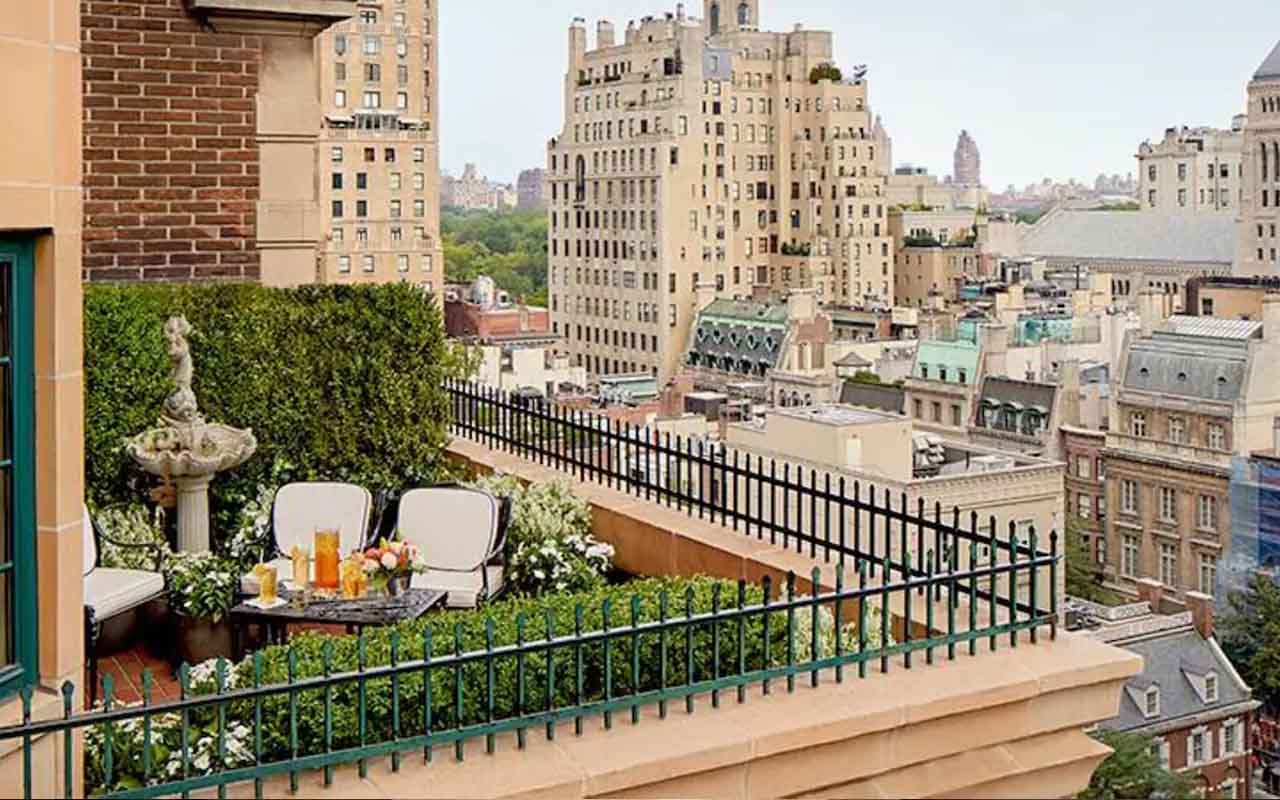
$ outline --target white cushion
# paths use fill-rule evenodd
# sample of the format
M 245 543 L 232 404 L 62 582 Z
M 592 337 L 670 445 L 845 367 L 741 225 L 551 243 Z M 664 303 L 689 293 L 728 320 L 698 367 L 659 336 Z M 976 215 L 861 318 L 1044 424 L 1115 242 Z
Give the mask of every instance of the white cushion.
M 273 523 L 276 542 L 282 555 L 289 555 L 294 544 L 301 544 L 314 552 L 314 534 L 317 529 L 337 528 L 340 535 L 340 555 L 344 556 L 362 547 L 371 516 L 372 496 L 368 490 L 353 483 L 290 483 L 277 491 L 273 511 Z
M 165 583 L 161 574 L 136 570 L 109 568 L 96 568 L 84 577 L 84 605 L 93 609 L 95 618 L 99 621 L 112 617 L 119 612 L 140 604 L 163 593 Z
M 408 491 L 401 497 L 397 526 L 399 538 L 417 545 L 429 567 L 472 570 L 484 560 L 494 545 L 498 524 L 499 505 L 497 499 L 483 491 L 450 487 L 436 487 Z
M 475 608 L 483 592 L 482 573 L 478 570 L 471 572 L 451 572 L 435 570 L 430 570 L 424 573 L 415 574 L 410 582 L 413 587 L 449 592 L 446 603 L 449 608 Z M 488 572 L 490 597 L 496 594 L 503 584 L 503 567 L 491 565 L 485 568 Z
M 83 512 L 82 532 L 83 548 L 83 575 L 87 576 L 94 570 L 97 560 L 96 538 L 93 531 L 92 520 L 87 506 L 82 506 Z
M 292 583 L 292 559 L 287 557 L 281 557 L 268 562 L 268 566 L 276 566 L 278 583 Z M 259 578 L 251 571 L 240 578 L 240 591 L 245 594 L 257 595 L 259 591 Z M 287 585 L 283 587 L 288 589 L 292 587 Z

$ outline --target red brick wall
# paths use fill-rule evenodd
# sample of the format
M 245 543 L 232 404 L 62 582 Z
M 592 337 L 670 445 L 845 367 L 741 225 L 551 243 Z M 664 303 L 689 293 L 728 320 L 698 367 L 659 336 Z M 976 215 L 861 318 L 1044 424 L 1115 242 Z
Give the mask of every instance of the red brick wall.
M 543 308 L 527 308 L 527 319 L 523 320 L 519 309 L 486 310 L 472 304 L 460 301 L 446 301 L 444 305 L 447 334 L 454 337 L 473 336 L 497 336 L 524 333 L 550 333 L 549 312 Z
M 259 38 L 215 33 L 204 28 L 184 10 L 182 0 L 81 0 L 84 97 L 84 274 L 87 281 L 258 279 L 255 209 L 258 191 L 255 99 L 261 48 Z

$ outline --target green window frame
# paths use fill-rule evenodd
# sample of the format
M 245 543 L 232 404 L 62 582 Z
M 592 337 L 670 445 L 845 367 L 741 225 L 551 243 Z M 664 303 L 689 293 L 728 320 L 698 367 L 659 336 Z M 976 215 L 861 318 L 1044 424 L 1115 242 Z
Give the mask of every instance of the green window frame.
M 0 636 L 0 698 L 25 685 L 34 684 L 38 676 L 35 491 L 34 412 L 34 241 L 29 238 L 0 238 L 0 349 L 0 490 L 8 496 L 8 504 L 0 504 L 0 590 L 5 594 L 0 601 L 0 633 L 7 631 L 7 636 Z

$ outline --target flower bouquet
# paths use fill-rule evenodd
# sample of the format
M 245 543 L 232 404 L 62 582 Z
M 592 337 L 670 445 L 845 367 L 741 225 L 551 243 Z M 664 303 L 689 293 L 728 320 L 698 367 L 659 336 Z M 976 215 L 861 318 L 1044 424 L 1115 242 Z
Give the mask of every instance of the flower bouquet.
M 364 552 L 363 567 L 371 588 L 392 596 L 399 595 L 408 590 L 413 574 L 425 572 L 427 568 L 416 545 L 396 540 L 391 542 L 383 538 L 377 546 L 368 548 Z

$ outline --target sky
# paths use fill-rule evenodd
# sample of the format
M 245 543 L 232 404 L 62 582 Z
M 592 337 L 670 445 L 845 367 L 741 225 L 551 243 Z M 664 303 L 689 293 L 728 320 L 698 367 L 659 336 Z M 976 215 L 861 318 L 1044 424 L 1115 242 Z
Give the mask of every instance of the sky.
M 871 108 L 882 117 L 894 144 L 894 161 L 925 166 L 940 177 L 950 173 L 957 132 L 968 128 L 981 150 L 984 183 L 995 190 L 1048 178 L 1092 180 L 1099 172 L 1124 174 L 1135 171 L 1134 153 L 1143 139 L 1159 140 L 1167 127 L 1180 124 L 1224 127 L 1244 108 L 1246 83 L 1280 38 L 1280 2 L 1273 0 L 1076 0 L 1049 4 L 1043 0 L 915 0 L 909 3 L 844 0 L 761 0 L 762 28 L 783 32 L 801 21 L 806 28 L 833 30 L 835 59 L 843 67 L 867 63 Z M 456 174 L 471 160 L 489 177 L 511 182 L 521 169 L 544 165 L 546 140 L 559 132 L 563 120 L 562 93 L 568 26 L 575 16 L 587 17 L 588 46 L 593 48 L 596 19 L 612 19 L 620 37 L 628 20 L 673 11 L 676 4 L 642 0 L 441 0 L 439 28 L 441 168 Z M 702 0 L 688 0 L 688 13 L 701 16 Z

